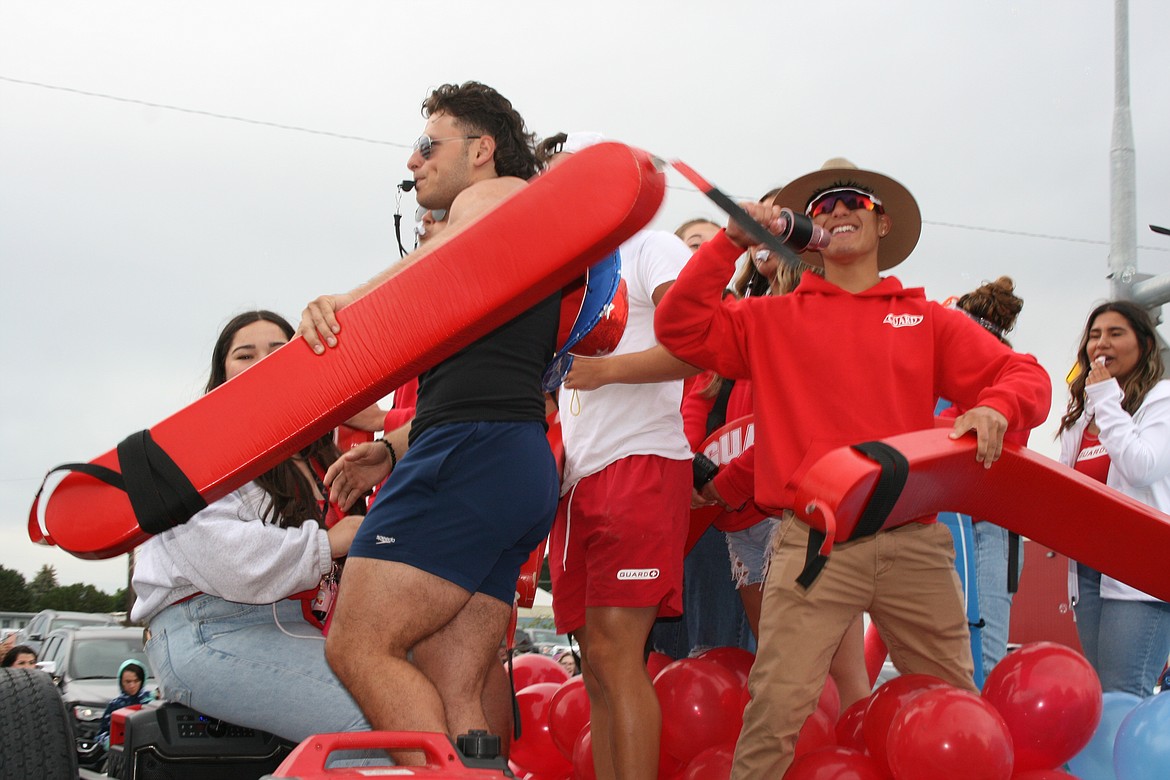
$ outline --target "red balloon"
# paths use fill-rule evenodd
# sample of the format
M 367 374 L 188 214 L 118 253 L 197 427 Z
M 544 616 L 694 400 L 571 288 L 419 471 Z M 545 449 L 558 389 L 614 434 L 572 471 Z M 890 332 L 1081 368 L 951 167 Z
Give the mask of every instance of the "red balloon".
M 863 734 L 863 724 L 870 697 L 866 697 L 849 706 L 841 715 L 835 726 L 835 731 L 837 742 L 840 746 L 864 753 L 867 750 Z
M 1013 780 L 1078 780 L 1075 776 L 1067 773 L 1059 769 L 1049 769 L 1045 770 L 1029 770 L 1011 775 Z
M 746 686 L 749 674 L 755 659 L 755 655 L 749 651 L 738 647 L 716 647 L 701 653 L 698 657 L 702 659 L 716 662 L 735 673 L 742 685 Z
M 825 684 L 818 702 L 818 708 L 824 711 L 829 716 L 831 723 L 836 723 L 841 713 L 840 709 L 841 699 L 837 684 L 831 675 L 826 677 Z
M 512 741 L 509 758 L 528 771 L 541 775 L 556 776 L 572 770 L 572 766 L 556 747 L 549 730 L 549 710 L 552 697 L 560 686 L 553 683 L 541 683 L 521 689 L 516 695 L 521 737 Z
M 660 738 L 657 776 L 658 780 L 681 780 L 683 773 L 687 767 L 687 762 L 676 757 L 669 753 Z
M 742 688 L 734 673 L 715 662 L 697 658 L 689 658 L 674 662 L 662 670 L 653 682 L 662 712 L 662 746 L 674 757 L 687 761 L 707 748 L 735 741 L 742 726 Z
M 1016 771 L 1058 768 L 1076 755 L 1089 743 L 1100 720 L 1103 706 L 1101 685 L 1095 672 L 1084 657 L 1068 647 L 1050 642 L 1039 642 L 1026 645 L 1008 654 L 989 674 L 983 689 L 983 698 L 994 706 L 1004 718 L 1014 743 Z
M 661 652 L 652 651 L 647 658 L 647 673 L 651 680 L 654 680 L 661 671 L 674 661 L 671 657 Z
M 914 698 L 898 712 L 890 726 L 887 742 L 888 761 L 895 777 L 902 780 L 1010 780 L 1013 768 L 1012 740 L 1006 724 L 1000 715 L 991 705 L 976 694 L 950 687 L 927 691 Z
M 586 726 L 579 736 L 573 750 L 572 761 L 572 780 L 596 780 L 596 775 L 591 747 L 592 743 L 590 727 Z
M 559 685 L 569 679 L 567 671 L 551 658 L 537 653 L 526 653 L 514 657 L 513 666 L 514 688 L 518 691 L 538 683 L 555 683 Z
M 728 780 L 731 774 L 734 752 L 734 745 L 722 745 L 708 748 L 698 754 L 688 762 L 685 771 L 682 775 L 682 780 Z
M 794 754 L 796 758 L 805 754 L 822 748 L 836 746 L 836 737 L 833 723 L 826 712 L 817 708 L 806 720 L 798 735 Z
M 829 747 L 811 752 L 795 760 L 784 776 L 784 780 L 885 780 L 886 776 L 879 768 L 872 758 L 860 752 L 841 747 Z
M 886 749 L 887 737 L 890 726 L 898 711 L 911 700 L 929 690 L 942 687 L 950 687 L 946 682 L 934 676 L 922 674 L 906 674 L 894 678 L 885 683 L 872 694 L 863 720 L 863 735 L 867 751 L 883 769 L 888 769 L 889 765 Z
M 551 698 L 549 709 L 549 729 L 553 742 L 566 759 L 571 759 L 576 742 L 582 730 L 588 725 L 590 718 L 590 702 L 581 676 L 576 676 L 561 685 Z

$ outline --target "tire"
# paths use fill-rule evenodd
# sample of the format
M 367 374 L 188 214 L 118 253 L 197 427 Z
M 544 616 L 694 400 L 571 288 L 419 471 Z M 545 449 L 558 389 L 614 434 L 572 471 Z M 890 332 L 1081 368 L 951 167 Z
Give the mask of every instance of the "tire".
M 122 748 L 116 745 L 111 747 L 107 754 L 106 773 L 108 777 L 120 780 L 125 780 L 126 773 L 124 755 Z
M 0 672 L 0 738 L 0 780 L 65 780 L 78 777 L 78 766 L 69 714 L 60 695 L 48 674 L 38 670 L 3 668 Z

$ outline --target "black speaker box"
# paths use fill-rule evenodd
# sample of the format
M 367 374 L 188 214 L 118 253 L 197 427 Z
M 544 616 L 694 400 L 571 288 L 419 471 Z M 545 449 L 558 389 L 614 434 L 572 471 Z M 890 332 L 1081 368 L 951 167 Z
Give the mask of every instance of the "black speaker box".
M 184 705 L 168 703 L 155 708 L 146 708 L 126 718 L 124 744 L 111 745 L 108 775 L 123 780 L 201 780 L 208 777 L 217 780 L 255 780 L 265 774 L 273 772 L 296 745 L 268 733 L 233 725 L 204 715 Z

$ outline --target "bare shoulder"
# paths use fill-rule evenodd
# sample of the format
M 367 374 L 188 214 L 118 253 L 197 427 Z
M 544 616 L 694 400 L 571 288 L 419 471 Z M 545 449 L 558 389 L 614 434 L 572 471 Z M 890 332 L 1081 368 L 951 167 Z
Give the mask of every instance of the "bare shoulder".
M 452 203 L 450 218 L 451 223 L 464 222 L 493 207 L 503 199 L 526 186 L 527 182 L 517 177 L 498 177 L 474 183 L 462 191 Z

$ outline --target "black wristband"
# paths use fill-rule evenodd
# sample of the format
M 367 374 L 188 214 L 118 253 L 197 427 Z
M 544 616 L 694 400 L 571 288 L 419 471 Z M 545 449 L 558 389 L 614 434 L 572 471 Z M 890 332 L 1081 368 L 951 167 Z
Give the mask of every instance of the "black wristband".
M 386 447 L 389 453 L 391 461 L 391 471 L 393 471 L 397 463 L 397 455 L 390 441 L 386 438 L 382 438 L 381 441 Z
M 718 468 L 711 459 L 701 453 L 696 453 L 693 458 L 692 464 L 693 470 L 693 485 L 695 490 L 699 491 L 709 482 L 714 478 L 718 471 Z

